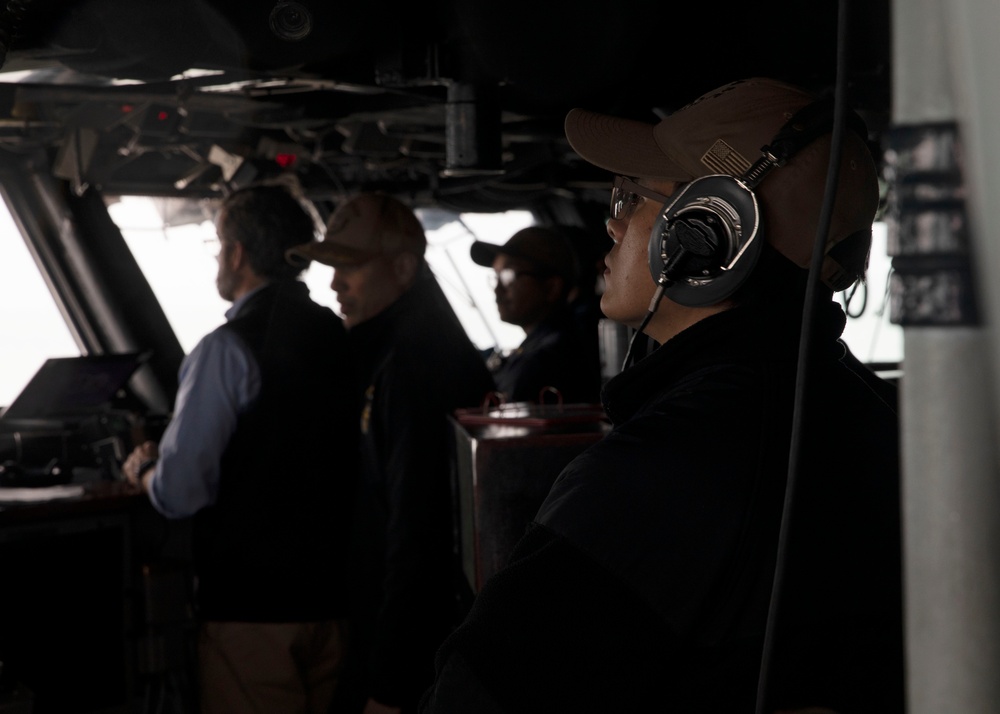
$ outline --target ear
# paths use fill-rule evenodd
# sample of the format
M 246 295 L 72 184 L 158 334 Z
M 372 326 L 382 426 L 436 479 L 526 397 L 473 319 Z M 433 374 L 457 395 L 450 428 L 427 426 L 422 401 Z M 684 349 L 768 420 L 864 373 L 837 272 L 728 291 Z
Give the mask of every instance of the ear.
M 565 298 L 565 302 L 568 304 L 574 303 L 581 295 L 581 291 L 578 286 L 574 285 L 568 292 Z
M 421 263 L 421 257 L 411 252 L 402 252 L 393 259 L 393 268 L 397 281 L 408 289 L 414 283 Z
M 228 258 L 231 269 L 236 270 L 240 269 L 247 261 L 247 257 L 244 245 L 240 242 L 235 240 L 230 242 L 230 249 Z
M 569 301 L 569 296 L 562 295 L 566 289 L 566 282 L 564 278 L 560 276 L 554 275 L 545 279 L 545 289 L 546 301 L 551 304 Z

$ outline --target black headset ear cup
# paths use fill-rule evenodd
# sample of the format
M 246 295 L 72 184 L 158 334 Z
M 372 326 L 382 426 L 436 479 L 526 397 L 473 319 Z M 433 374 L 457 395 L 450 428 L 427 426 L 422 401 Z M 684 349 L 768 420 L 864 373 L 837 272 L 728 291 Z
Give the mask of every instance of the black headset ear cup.
M 663 210 L 654 224 L 649 240 L 648 251 L 650 273 L 655 281 L 668 280 L 664 295 L 679 304 L 695 307 L 715 304 L 732 295 L 748 277 L 759 255 L 762 243 L 760 211 L 755 195 L 742 183 L 729 175 L 712 175 L 697 179 L 686 185 Z M 671 274 L 664 275 L 666 265 L 679 249 L 685 250 L 685 257 Z

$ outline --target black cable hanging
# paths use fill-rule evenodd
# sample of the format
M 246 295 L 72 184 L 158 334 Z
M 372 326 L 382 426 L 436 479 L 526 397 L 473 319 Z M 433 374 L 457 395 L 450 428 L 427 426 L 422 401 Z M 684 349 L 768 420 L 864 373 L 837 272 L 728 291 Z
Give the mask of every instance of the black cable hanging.
M 834 112 L 829 165 L 823 203 L 807 280 L 799 348 L 788 472 L 777 548 L 776 563 L 765 633 L 757 693 L 756 714 L 764 714 L 767 710 L 771 670 L 777 621 L 784 584 L 789 535 L 795 494 L 800 468 L 807 390 L 811 360 L 813 320 L 817 298 L 819 278 L 824 257 L 839 176 L 840 156 L 845 124 L 845 101 L 846 89 L 848 0 L 840 0 L 838 4 L 837 31 L 837 57 L 834 100 Z

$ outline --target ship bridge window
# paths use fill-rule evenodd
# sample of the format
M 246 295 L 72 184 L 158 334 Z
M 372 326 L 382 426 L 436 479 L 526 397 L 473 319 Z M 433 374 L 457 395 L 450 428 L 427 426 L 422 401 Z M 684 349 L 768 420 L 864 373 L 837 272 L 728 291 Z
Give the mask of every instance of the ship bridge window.
M 888 366 L 901 364 L 903 360 L 903 331 L 901 326 L 890 322 L 888 288 L 892 260 L 887 254 L 887 225 L 883 222 L 877 222 L 873 225 L 871 250 L 866 284 L 852 294 L 848 291 L 836 294 L 837 299 L 844 305 L 849 317 L 842 337 L 858 359 L 865 363 Z
M 110 200 L 108 209 L 162 307 L 184 350 L 189 352 L 203 335 L 224 322 L 228 303 L 220 298 L 215 289 L 216 261 L 215 205 L 211 202 L 187 199 L 134 196 L 122 196 Z M 418 209 L 417 213 L 426 229 L 428 244 L 426 258 L 474 345 L 484 350 L 499 346 L 503 349 L 515 348 L 523 338 L 523 331 L 518 327 L 500 321 L 488 281 L 490 270 L 472 262 L 469 252 L 473 240 L 503 243 L 516 231 L 535 222 L 529 211 L 509 211 L 505 213 L 463 214 Z M 330 288 L 333 268 L 313 263 L 302 275 L 314 299 L 336 311 L 338 307 L 335 294 Z
M 27 247 L 4 202 L 0 201 L 0 407 L 9 406 L 48 357 L 76 357 L 81 353 Z

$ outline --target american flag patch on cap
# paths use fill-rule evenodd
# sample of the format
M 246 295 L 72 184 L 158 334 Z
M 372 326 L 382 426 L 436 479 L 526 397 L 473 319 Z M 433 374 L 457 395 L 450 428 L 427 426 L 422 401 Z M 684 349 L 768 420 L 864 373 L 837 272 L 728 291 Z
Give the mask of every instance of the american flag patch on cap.
M 700 161 L 715 173 L 741 177 L 752 165 L 732 147 L 719 138 L 701 158 Z

